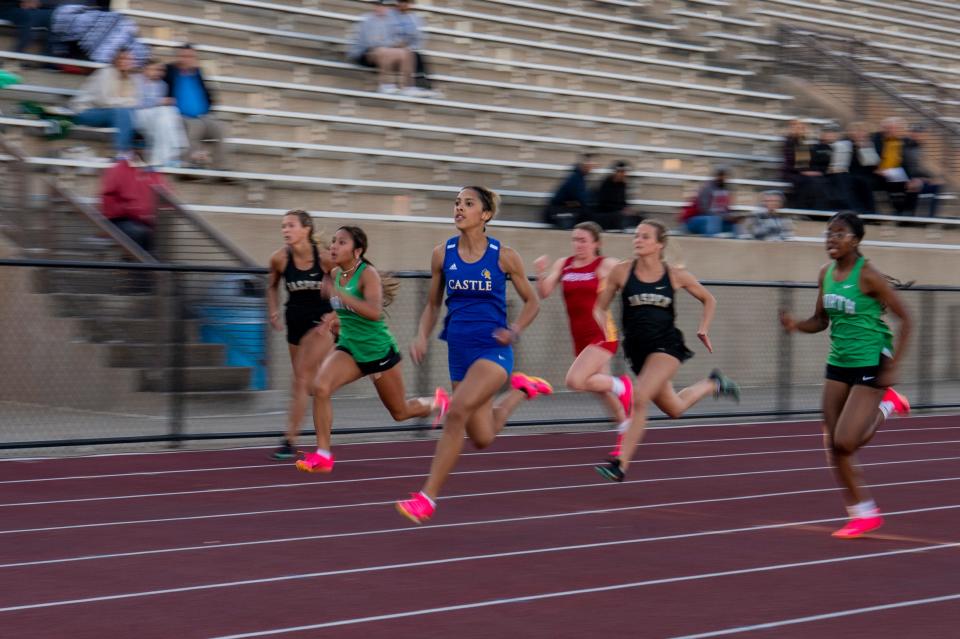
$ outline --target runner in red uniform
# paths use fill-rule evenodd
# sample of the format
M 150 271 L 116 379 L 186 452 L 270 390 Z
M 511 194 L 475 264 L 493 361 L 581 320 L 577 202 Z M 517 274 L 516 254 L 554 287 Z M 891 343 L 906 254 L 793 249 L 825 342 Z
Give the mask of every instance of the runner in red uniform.
M 619 344 L 616 326 L 609 311 L 603 326 L 598 325 L 593 312 L 598 295 L 604 286 L 606 278 L 619 260 L 600 255 L 601 227 L 594 222 L 583 222 L 575 226 L 572 233 L 573 255 L 556 260 L 548 270 L 549 258 L 541 255 L 534 263 L 537 274 L 537 292 L 541 299 L 548 297 L 559 283 L 562 287 L 576 358 L 567 373 L 565 383 L 571 390 L 592 392 L 600 396 L 616 423 L 621 424 L 629 417 L 632 404 L 632 383 L 628 376 L 613 377 L 610 372 L 610 360 L 617 351 Z M 619 454 L 619 436 L 616 449 L 610 454 Z

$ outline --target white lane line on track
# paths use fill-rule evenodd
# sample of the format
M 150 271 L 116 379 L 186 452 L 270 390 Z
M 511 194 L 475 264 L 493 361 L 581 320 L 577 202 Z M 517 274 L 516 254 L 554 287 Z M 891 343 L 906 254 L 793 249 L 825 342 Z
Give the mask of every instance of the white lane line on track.
M 453 528 L 546 520 L 644 510 L 659 508 L 719 503 L 840 491 L 837 487 L 824 488 L 683 501 L 546 514 L 431 525 L 426 527 L 404 527 L 337 533 L 215 544 L 93 555 L 1 564 L 0 569 L 24 567 L 143 556 L 265 545 L 391 534 L 445 528 Z M 913 485 L 958 481 L 960 477 L 895 482 L 867 485 L 871 488 Z M 909 512 L 923 512 L 922 508 Z
M 14 458 L 0 458 L 0 463 L 17 463 L 53 460 L 62 460 L 93 459 L 105 457 L 115 457 L 212 453 L 219 453 L 243 450 L 266 450 L 276 448 L 276 444 L 265 446 L 243 446 L 189 450 L 133 451 L 110 453 L 98 453 L 87 455 L 61 456 L 45 456 Z M 746 427 L 767 426 L 801 426 L 809 424 L 819 424 L 822 420 L 798 420 L 796 421 L 753 421 L 712 424 L 682 424 L 670 425 L 648 424 L 648 430 L 678 430 L 704 428 Z M 543 437 L 548 436 L 571 436 L 594 435 L 601 432 L 612 432 L 613 429 L 602 430 L 543 433 L 520 433 L 502 432 L 497 438 Z M 337 446 L 367 446 L 389 444 L 404 444 L 430 442 L 435 440 L 413 439 L 400 439 L 341 443 Z M 949 419 L 960 415 L 946 414 L 944 415 L 924 415 L 896 418 L 902 422 L 920 420 Z
M 341 480 L 325 480 L 321 482 L 302 482 L 208 489 L 94 497 L 7 503 L 0 504 L 0 508 L 24 507 L 105 501 L 141 499 L 148 498 L 251 491 L 284 488 L 298 488 L 402 479 L 420 478 L 427 477 L 426 473 L 361 478 Z M 664 458 L 634 460 L 631 465 L 637 465 L 681 461 L 687 461 L 784 454 L 791 454 L 815 452 L 823 453 L 822 447 L 817 448 L 780 450 Z M 587 463 L 531 466 L 459 471 L 455 471 L 450 475 L 477 475 L 584 467 L 596 465 L 596 461 Z M 870 449 L 916 446 L 925 446 L 949 444 L 959 444 L 960 440 L 944 440 L 925 442 L 909 442 L 893 444 L 879 444 L 871 445 Z
M 372 501 L 356 503 L 250 511 L 227 513 L 93 523 L 19 529 L 0 530 L 0 535 L 32 533 L 129 525 L 177 522 L 290 513 L 391 505 L 394 501 Z M 807 467 L 688 476 L 642 479 L 629 482 L 625 485 L 652 483 L 662 481 L 671 481 L 724 478 L 798 472 L 830 470 L 829 466 Z M 542 492 L 587 488 L 611 488 L 617 484 L 606 482 L 600 483 L 595 481 L 588 484 L 576 484 L 485 492 L 444 495 L 443 500 Z M 913 464 L 960 460 L 960 456 L 926 458 L 880 462 L 860 463 L 861 467 Z
M 429 566 L 522 556 L 536 555 L 644 543 L 743 533 L 841 521 L 846 518 L 833 517 L 821 519 L 735 528 L 584 544 L 540 548 L 373 566 L 358 568 L 283 575 L 275 577 L 241 580 L 83 598 L 11 606 L 0 608 L 0 613 L 49 608 L 88 603 L 94 603 L 216 589 L 265 584 Z M 889 551 L 759 567 L 651 580 L 553 593 L 467 604 L 468 607 L 476 607 L 590 593 L 650 585 L 658 585 L 709 578 L 827 564 L 916 553 L 928 551 L 960 547 L 960 541 Z M 960 504 L 885 513 L 885 517 L 959 508 Z M 311 629 L 359 622 L 353 619 L 297 629 Z M 457 607 L 446 607 L 416 612 L 426 614 L 435 611 L 446 611 Z M 384 618 L 397 618 L 418 613 L 411 612 L 388 615 Z M 381 619 L 367 617 L 362 620 Z
M 960 593 L 947 595 L 903 601 L 890 603 L 793 618 L 759 624 L 673 637 L 672 639 L 704 639 L 786 626 L 819 621 L 902 608 L 947 602 L 960 599 Z
M 321 623 L 221 636 L 213 639 L 245 639 L 374 622 L 395 620 L 403 618 L 521 603 L 645 587 L 777 571 L 817 566 L 950 549 L 960 547 L 960 543 L 948 543 L 905 549 L 807 561 L 768 565 L 756 567 L 655 579 L 572 590 L 560 591 L 492 600 L 373 616 L 353 618 Z
M 23 484 L 63 481 L 109 479 L 128 477 L 145 477 L 212 472 L 243 470 L 272 469 L 289 470 L 289 464 L 275 462 L 268 464 L 260 464 L 184 469 L 145 471 L 91 475 L 81 475 L 9 480 L 0 480 L 0 485 Z M 678 445 L 802 438 L 823 438 L 821 433 L 781 435 L 703 439 L 660 442 L 644 442 L 643 447 L 671 445 Z M 585 450 L 610 448 L 610 443 L 603 445 L 580 446 L 462 453 L 461 457 L 476 457 Z M 337 465 L 360 463 L 422 459 L 432 459 L 433 454 L 351 459 L 337 461 Z M 960 429 L 960 425 L 948 427 L 906 429 L 898 429 L 879 433 L 880 435 L 956 429 Z

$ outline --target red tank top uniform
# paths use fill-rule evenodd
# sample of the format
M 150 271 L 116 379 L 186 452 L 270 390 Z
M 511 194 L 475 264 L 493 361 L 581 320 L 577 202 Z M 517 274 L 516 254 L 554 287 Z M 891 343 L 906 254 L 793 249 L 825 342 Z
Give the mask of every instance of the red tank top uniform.
M 600 257 L 585 266 L 573 267 L 573 256 L 566 258 L 562 268 L 561 279 L 563 293 L 576 355 L 579 355 L 588 345 L 597 345 L 615 354 L 619 344 L 616 326 L 608 309 L 604 328 L 598 326 L 593 316 L 593 310 L 600 290 L 603 284 L 597 274 L 597 270 L 604 259 Z

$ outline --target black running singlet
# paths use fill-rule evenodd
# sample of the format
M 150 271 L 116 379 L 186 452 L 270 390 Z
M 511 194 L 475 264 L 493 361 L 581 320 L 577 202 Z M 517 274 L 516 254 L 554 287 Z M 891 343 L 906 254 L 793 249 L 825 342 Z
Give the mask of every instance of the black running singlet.
M 322 308 L 324 313 L 332 311 L 329 302 L 322 297 L 322 283 L 325 275 L 316 245 L 313 245 L 313 265 L 305 270 L 300 270 L 296 266 L 292 250 L 287 247 L 287 262 L 283 275 L 285 284 L 288 294 L 287 307 L 310 308 Z
M 630 274 L 621 292 L 622 300 L 622 324 L 625 337 L 631 341 L 642 340 L 649 343 L 661 343 L 675 338 L 678 333 L 675 325 L 674 290 L 670 281 L 668 265 L 664 264 L 664 274 L 657 282 L 651 283 L 641 282 L 635 275 L 636 261 L 631 264 Z

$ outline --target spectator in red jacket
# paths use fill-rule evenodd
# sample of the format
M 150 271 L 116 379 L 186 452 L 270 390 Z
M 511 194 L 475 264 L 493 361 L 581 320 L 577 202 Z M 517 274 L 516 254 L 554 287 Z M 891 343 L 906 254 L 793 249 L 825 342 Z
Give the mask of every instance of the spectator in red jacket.
M 153 248 L 157 206 L 154 186 L 170 189 L 162 174 L 149 169 L 137 167 L 124 158 L 103 172 L 101 188 L 102 208 L 103 215 L 107 218 L 119 229 L 145 250 L 150 253 Z

